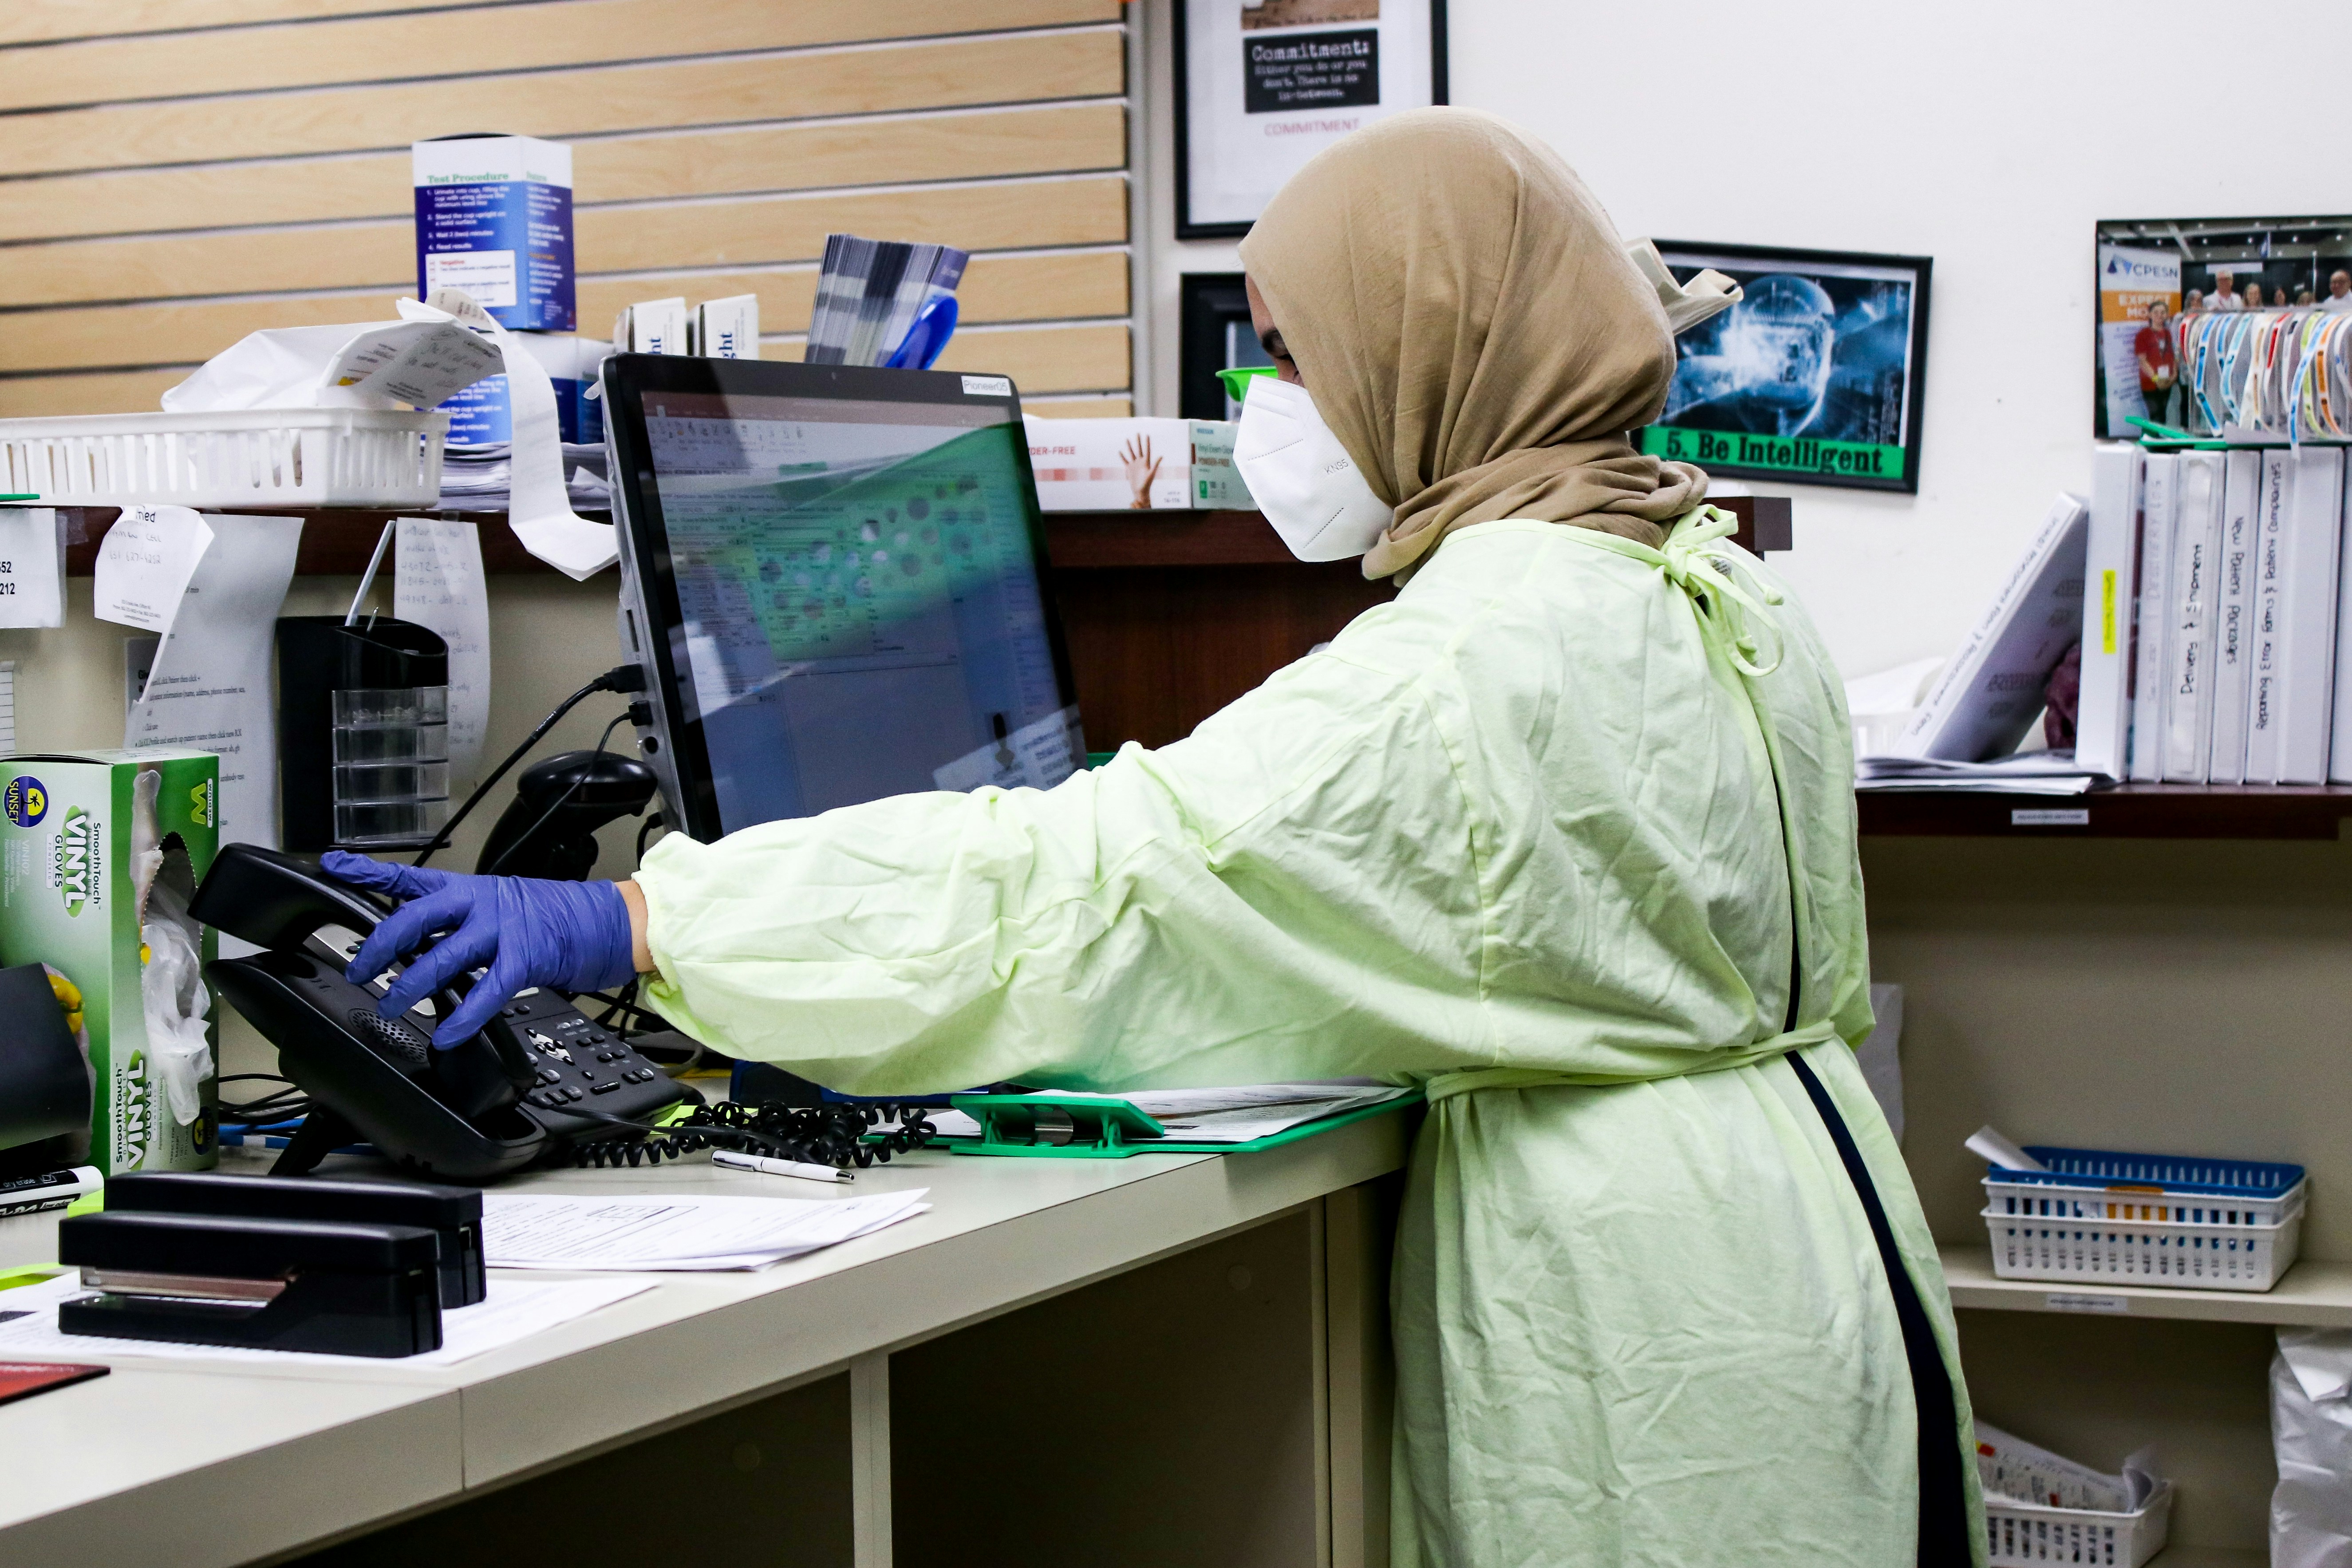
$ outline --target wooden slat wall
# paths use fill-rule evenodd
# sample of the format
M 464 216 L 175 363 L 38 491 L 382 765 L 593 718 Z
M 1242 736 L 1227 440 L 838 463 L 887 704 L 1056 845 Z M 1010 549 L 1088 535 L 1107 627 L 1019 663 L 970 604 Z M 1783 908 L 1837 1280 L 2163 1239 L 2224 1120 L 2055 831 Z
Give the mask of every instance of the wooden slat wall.
M 1010 374 L 1044 413 L 1126 413 L 1130 378 L 1125 49 L 1121 0 L 543 0 L 452 5 L 446 0 L 19 0 L 0 9 L 0 416 L 142 410 L 209 355 L 257 328 L 383 320 L 415 284 L 408 142 L 427 136 L 487 128 L 556 138 L 573 146 L 581 332 L 601 338 L 622 306 L 637 300 L 758 292 L 770 357 L 798 357 L 826 233 L 943 240 L 975 251 L 960 298 L 965 325 L 942 366 Z

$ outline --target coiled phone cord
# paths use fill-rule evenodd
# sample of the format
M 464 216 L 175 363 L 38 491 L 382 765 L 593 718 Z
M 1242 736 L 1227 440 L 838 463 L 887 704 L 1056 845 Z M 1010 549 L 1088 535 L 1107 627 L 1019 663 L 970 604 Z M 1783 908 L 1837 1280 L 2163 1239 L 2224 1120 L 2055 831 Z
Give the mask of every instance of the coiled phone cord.
M 615 1138 L 573 1145 L 562 1156 L 570 1163 L 585 1168 L 635 1168 L 717 1147 L 801 1163 L 862 1169 L 928 1145 L 939 1134 L 921 1107 L 889 1104 L 792 1106 L 772 1101 L 751 1106 L 730 1102 L 698 1107 L 686 1117 L 656 1128 L 605 1113 L 590 1113 L 593 1119 L 645 1134 L 642 1138 Z M 896 1119 L 898 1127 L 868 1142 L 868 1131 L 882 1121 Z

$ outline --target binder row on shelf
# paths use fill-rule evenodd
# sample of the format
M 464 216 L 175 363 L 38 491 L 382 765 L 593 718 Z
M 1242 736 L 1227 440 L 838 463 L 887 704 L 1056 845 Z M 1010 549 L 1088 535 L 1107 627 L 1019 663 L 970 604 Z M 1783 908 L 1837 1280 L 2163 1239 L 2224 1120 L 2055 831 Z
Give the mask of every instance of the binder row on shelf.
M 2148 452 L 2129 444 L 2096 447 L 2085 575 L 2076 762 L 2084 768 L 2134 782 L 2280 784 L 2352 783 L 2352 684 L 2336 675 L 2352 658 L 2352 595 L 2347 595 L 2345 448 L 2332 445 Z

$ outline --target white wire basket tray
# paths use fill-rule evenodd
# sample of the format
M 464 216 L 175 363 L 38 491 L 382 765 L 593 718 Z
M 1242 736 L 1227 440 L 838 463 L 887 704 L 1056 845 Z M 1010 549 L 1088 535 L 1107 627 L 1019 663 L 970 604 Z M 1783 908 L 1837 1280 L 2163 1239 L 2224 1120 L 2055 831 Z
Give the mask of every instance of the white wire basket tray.
M 2164 1480 L 2138 1510 L 2127 1514 L 2043 1506 L 1990 1494 L 1984 1499 L 1990 1568 L 2038 1568 L 2050 1564 L 2066 1564 L 2073 1568 L 2139 1568 L 2166 1546 L 2168 1533 L 2168 1518 L 2175 1493 L 2173 1483 Z
M 340 409 L 268 409 L 263 410 L 89 416 L 0 421 L 0 493 L 36 495 L 44 503 L 68 505 L 175 504 L 197 507 L 426 507 L 438 501 L 447 413 Z

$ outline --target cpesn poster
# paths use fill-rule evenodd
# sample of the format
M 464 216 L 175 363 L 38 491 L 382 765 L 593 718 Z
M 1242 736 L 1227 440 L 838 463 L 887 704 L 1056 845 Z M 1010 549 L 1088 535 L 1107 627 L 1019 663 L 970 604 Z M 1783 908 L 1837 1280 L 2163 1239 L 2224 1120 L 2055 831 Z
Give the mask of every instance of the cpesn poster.
M 2179 418 L 2169 399 L 2176 378 L 2168 327 L 2180 310 L 2182 263 L 2178 254 L 2101 243 L 2097 247 L 2099 323 L 2098 378 L 2102 398 L 2097 435 L 2126 439 L 2135 432 L 2127 420 L 2139 416 L 2171 424 Z
M 1175 7 L 1179 162 L 1177 232 L 1180 238 L 1232 237 L 1245 233 L 1273 194 L 1315 154 L 1346 134 L 1389 114 L 1445 101 L 1444 0 L 1178 0 Z

